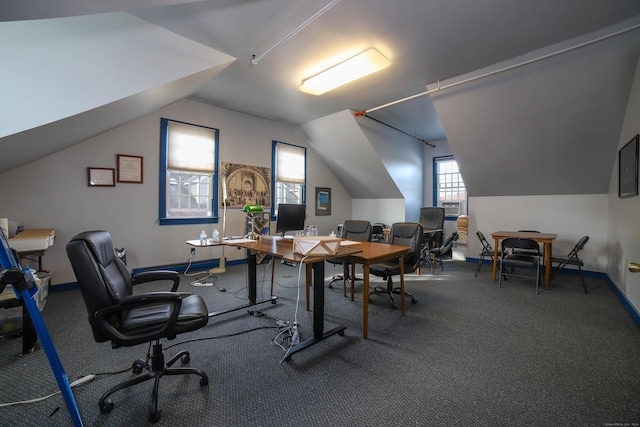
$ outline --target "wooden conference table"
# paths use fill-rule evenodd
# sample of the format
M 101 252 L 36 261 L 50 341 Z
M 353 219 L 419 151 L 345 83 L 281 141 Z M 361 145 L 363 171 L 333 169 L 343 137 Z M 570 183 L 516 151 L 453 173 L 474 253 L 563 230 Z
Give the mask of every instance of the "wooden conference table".
M 500 240 L 507 238 L 523 238 L 532 239 L 539 243 L 543 243 L 544 247 L 545 281 L 545 289 L 549 289 L 552 267 L 551 262 L 552 242 L 557 236 L 558 234 L 517 231 L 498 231 L 491 234 L 491 235 L 494 240 L 494 248 L 493 265 L 492 280 L 496 282 L 497 276 L 497 267 L 498 253 L 500 250 Z
M 256 284 L 257 253 L 264 253 L 295 263 L 301 263 L 306 265 L 306 277 L 308 281 L 313 273 L 314 294 L 313 319 L 313 337 L 293 346 L 284 360 L 290 360 L 291 355 L 323 340 L 335 334 L 342 335 L 347 326 L 339 326 L 325 332 L 324 327 L 324 268 L 325 260 L 349 256 L 361 251 L 356 245 L 350 246 L 340 246 L 338 253 L 334 255 L 316 255 L 304 256 L 293 251 L 293 241 L 289 239 L 283 239 L 263 236 L 259 239 L 254 241 L 245 241 L 237 242 L 229 241 L 224 243 L 247 249 L 248 273 L 248 287 L 255 292 Z

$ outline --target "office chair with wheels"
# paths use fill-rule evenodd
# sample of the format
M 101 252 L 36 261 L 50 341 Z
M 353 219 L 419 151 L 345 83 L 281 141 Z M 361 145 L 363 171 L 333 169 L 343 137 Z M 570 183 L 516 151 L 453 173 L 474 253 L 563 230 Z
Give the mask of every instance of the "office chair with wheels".
M 429 250 L 430 260 L 432 275 L 435 274 L 435 268 L 437 263 L 439 262 L 441 266 L 441 270 L 443 271 L 443 265 L 444 265 L 442 257 L 447 254 L 452 250 L 453 244 L 458 238 L 459 236 L 457 232 L 453 232 L 443 243 L 441 246 L 436 247 Z
M 388 239 L 389 244 L 409 246 L 409 251 L 403 258 L 404 273 L 410 273 L 416 271 L 420 265 L 423 234 L 423 228 L 420 223 L 406 222 L 394 223 L 391 228 Z M 370 292 L 369 297 L 373 294 L 380 295 L 388 295 L 393 309 L 397 308 L 393 298 L 393 294 L 400 294 L 401 290 L 398 286 L 394 288 L 392 277 L 400 274 L 400 259 L 390 261 L 370 266 L 370 274 L 380 277 L 388 281 L 386 288 L 380 287 L 376 287 Z M 414 305 L 417 301 L 414 296 L 408 292 L 404 292 L 404 296 L 409 296 Z
M 369 221 L 361 220 L 345 220 L 342 226 L 339 237 L 344 239 L 367 242 L 371 241 L 372 235 L 372 226 Z M 328 259 L 327 262 L 336 265 L 340 265 L 343 267 L 343 271 L 342 275 L 337 275 L 333 277 L 328 286 L 332 288 L 332 283 L 338 280 L 343 280 L 343 293 L 346 298 L 346 281 L 350 279 L 352 290 L 353 291 L 354 284 L 349 273 L 349 265 L 344 258 L 342 259 Z M 363 280 L 360 278 L 356 278 L 354 273 L 352 278 L 356 280 Z
M 475 274 L 476 278 L 479 271 L 480 271 L 485 258 L 489 257 L 493 263 L 494 259 L 494 248 L 492 248 L 490 244 L 482 232 L 478 230 L 476 234 L 482 246 L 482 249 L 479 255 L 479 258 Z M 501 251 L 498 251 L 498 259 L 501 255 Z
M 583 236 L 576 244 L 572 250 L 565 256 L 551 256 L 551 266 L 555 263 L 554 270 L 551 277 L 551 281 L 566 265 L 574 265 L 578 267 L 579 274 L 581 278 L 583 287 L 585 294 L 588 294 L 586 285 L 581 267 L 584 265 L 583 261 L 579 258 L 578 254 L 584 247 L 589 240 L 589 236 Z
M 372 234 L 371 241 L 374 242 L 380 242 L 385 243 L 386 237 L 385 239 L 384 231 L 385 227 L 386 227 L 384 223 L 375 223 L 373 224 L 372 225 Z
M 188 352 L 182 351 L 173 356 L 165 363 L 161 339 L 174 339 L 178 334 L 196 330 L 206 325 L 208 321 L 208 309 L 200 296 L 177 292 L 180 279 L 178 273 L 170 271 L 152 271 L 131 275 L 121 260 L 116 256 L 110 234 L 105 231 L 87 231 L 74 236 L 65 248 L 79 285 L 86 307 L 95 342 L 111 341 L 112 348 L 133 346 L 148 342 L 152 353 L 144 360 L 139 359 L 133 362 L 132 369 L 135 374 L 147 371 L 107 390 L 98 401 L 101 412 L 108 413 L 115 407 L 109 396 L 122 389 L 149 380 L 154 380 L 148 418 L 150 422 L 158 422 L 162 412 L 157 409 L 159 381 L 162 376 L 193 374 L 199 376 L 201 386 L 208 385 L 208 377 L 202 370 L 184 367 L 176 368 L 171 367 L 178 359 L 184 364 L 189 362 L 190 356 Z M 153 281 L 172 281 L 171 291 L 132 294 L 133 285 Z
M 501 287 L 503 279 L 511 276 L 525 278 L 535 278 L 521 273 L 516 273 L 513 268 L 515 266 L 521 266 L 535 268 L 536 273 L 535 277 L 536 283 L 536 294 L 539 294 L 541 255 L 542 256 L 538 243 L 534 239 L 512 238 L 507 238 L 502 240 L 500 261 L 499 265 L 500 271 L 499 287 Z M 506 266 L 511 266 L 511 269 L 507 269 Z

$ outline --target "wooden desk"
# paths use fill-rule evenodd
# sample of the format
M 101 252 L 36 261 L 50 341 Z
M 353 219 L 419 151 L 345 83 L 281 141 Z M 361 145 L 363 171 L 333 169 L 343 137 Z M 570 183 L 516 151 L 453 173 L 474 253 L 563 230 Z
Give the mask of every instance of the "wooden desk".
M 264 253 L 295 263 L 301 263 L 306 265 L 306 279 L 310 280 L 313 270 L 314 297 L 313 330 L 313 337 L 293 346 L 287 354 L 286 361 L 290 361 L 291 355 L 323 340 L 334 334 L 343 334 L 347 326 L 339 326 L 328 331 L 324 332 L 324 264 L 326 259 L 344 257 L 362 251 L 356 246 L 341 246 L 337 254 L 333 255 L 316 255 L 304 256 L 293 252 L 293 241 L 289 239 L 278 239 L 270 237 L 263 237 L 256 241 L 235 243 L 231 242 L 227 244 L 247 249 L 249 299 L 255 301 L 256 295 L 256 282 L 257 252 Z
M 552 242 L 557 236 L 557 234 L 547 233 L 526 232 L 508 231 L 498 231 L 491 234 L 491 235 L 494 240 L 494 250 L 493 265 L 492 280 L 496 282 L 497 276 L 497 267 L 498 253 L 500 250 L 500 240 L 507 238 L 525 238 L 532 239 L 539 243 L 543 243 L 544 247 L 545 279 L 545 289 L 549 290 L 549 286 L 551 275 L 552 266 L 551 264 Z
M 404 279 L 404 270 L 402 261 L 405 254 L 411 249 L 407 246 L 373 242 L 363 242 L 349 247 L 358 247 L 361 251 L 347 257 L 346 260 L 351 263 L 352 279 L 351 299 L 353 300 L 353 284 L 355 277 L 355 264 L 363 264 L 363 316 L 362 333 L 363 339 L 367 339 L 368 323 L 369 281 L 369 273 L 371 265 L 390 260 L 400 258 L 401 269 L 400 274 L 401 302 L 401 315 L 405 316 Z

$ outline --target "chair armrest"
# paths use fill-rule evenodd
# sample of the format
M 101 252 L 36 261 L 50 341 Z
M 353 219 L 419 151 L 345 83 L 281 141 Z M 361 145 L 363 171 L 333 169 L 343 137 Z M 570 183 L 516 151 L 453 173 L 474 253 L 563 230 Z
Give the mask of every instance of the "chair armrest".
M 105 307 L 95 312 L 93 319 L 95 323 L 94 328 L 98 328 L 110 340 L 117 345 L 133 345 L 164 337 L 171 339 L 175 338 L 174 328 L 179 314 L 182 302 L 183 294 L 174 292 L 154 292 L 128 296 L 121 299 L 119 304 L 111 306 Z M 113 316 L 127 313 L 133 309 L 140 308 L 158 306 L 159 305 L 166 306 L 168 311 L 166 315 L 163 319 L 163 323 L 154 328 L 150 324 L 147 331 L 142 334 L 128 334 L 114 327 Z
M 132 276 L 133 285 L 154 281 L 168 280 L 174 282 L 171 288 L 171 292 L 176 292 L 180 281 L 180 277 L 178 272 L 167 270 L 158 270 L 156 271 L 141 272 Z

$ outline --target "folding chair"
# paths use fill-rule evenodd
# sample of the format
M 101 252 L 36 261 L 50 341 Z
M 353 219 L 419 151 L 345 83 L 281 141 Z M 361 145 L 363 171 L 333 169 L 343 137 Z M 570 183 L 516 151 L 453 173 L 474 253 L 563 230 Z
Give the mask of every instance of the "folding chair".
M 578 267 L 579 274 L 581 278 L 583 287 L 585 294 L 588 294 L 586 285 L 581 268 L 584 264 L 582 260 L 579 258 L 578 254 L 584 247 L 589 240 L 589 236 L 583 236 L 576 244 L 572 250 L 565 256 L 551 256 L 552 267 L 556 263 L 558 264 L 553 267 L 554 269 L 551 277 L 551 281 L 566 265 L 574 265 Z

